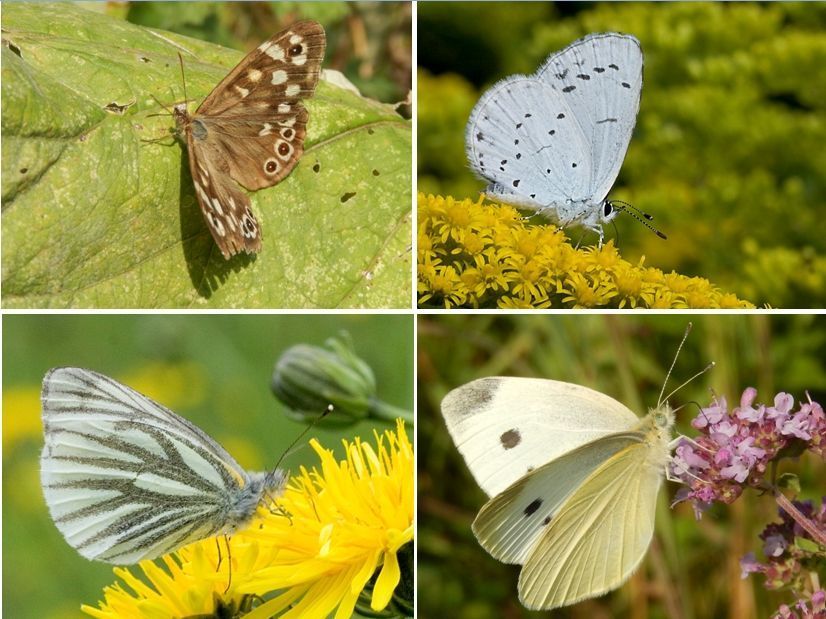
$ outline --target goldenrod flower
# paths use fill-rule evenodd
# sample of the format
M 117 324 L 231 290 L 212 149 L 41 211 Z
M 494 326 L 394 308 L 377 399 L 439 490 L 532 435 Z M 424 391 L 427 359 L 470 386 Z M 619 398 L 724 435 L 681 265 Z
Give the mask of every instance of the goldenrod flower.
M 398 558 L 399 549 L 413 541 L 413 450 L 400 419 L 395 430 L 376 436 L 376 448 L 357 439 L 353 442 L 343 441 L 347 458 L 337 463 L 332 452 L 313 440 L 309 442 L 320 458 L 320 470 L 303 468 L 290 482 L 275 511 L 259 508 L 260 518 L 247 529 L 230 537 L 228 553 L 223 539 L 210 538 L 191 545 L 161 559 L 166 569 L 149 560 L 139 565 L 149 586 L 125 568 L 115 568 L 115 574 L 124 582 L 107 587 L 100 608 L 82 607 L 83 612 L 100 619 L 198 616 L 222 611 L 243 612 L 248 619 L 272 617 L 348 618 L 373 578 L 370 605 L 374 611 L 386 609 L 402 576 Z M 231 559 L 233 573 L 228 581 L 228 564 Z
M 426 307 L 505 308 L 582 307 L 680 307 L 685 308 L 754 307 L 749 303 L 719 290 L 705 279 L 688 277 L 676 273 L 664 274 L 658 269 L 631 264 L 623 260 L 612 241 L 598 247 L 578 249 L 571 246 L 562 231 L 551 225 L 536 224 L 534 218 L 524 218 L 511 206 L 499 204 L 483 204 L 483 199 L 458 201 L 453 198 L 418 194 L 419 304 Z

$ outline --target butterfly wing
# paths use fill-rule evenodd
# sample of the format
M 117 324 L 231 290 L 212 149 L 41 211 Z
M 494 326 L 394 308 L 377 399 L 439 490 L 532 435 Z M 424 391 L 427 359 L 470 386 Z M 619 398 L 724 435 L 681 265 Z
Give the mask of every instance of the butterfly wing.
M 442 401 L 442 411 L 449 433 L 480 487 L 490 496 L 497 495 L 527 474 L 563 454 L 605 435 L 629 430 L 639 423 L 639 418 L 623 405 L 606 395 L 582 386 L 553 380 L 503 377 L 492 377 L 475 380 L 448 393 Z
M 313 96 L 319 78 L 326 45 L 326 37 L 323 27 L 315 21 L 300 21 L 266 41 L 246 56 L 219 84 L 199 107 L 193 118 L 202 122 L 206 130 L 206 140 L 214 140 L 215 148 L 223 151 L 231 177 L 251 191 L 275 185 L 289 173 L 302 154 L 308 114 L 301 101 Z
M 602 202 L 616 179 L 629 143 L 638 112 L 642 82 L 642 53 L 638 41 L 633 36 L 609 33 L 590 35 L 551 55 L 533 76 L 515 75 L 500 81 L 487 91 L 472 111 L 466 130 L 466 148 L 471 167 L 482 177 L 492 183 L 488 193 L 514 205 L 535 208 L 581 202 L 595 205 Z
M 480 544 L 497 560 L 511 564 L 524 564 L 531 555 L 536 544 L 561 507 L 583 482 L 609 459 L 622 450 L 639 443 L 643 439 L 639 433 L 616 433 L 601 438 L 568 452 L 524 476 L 483 506 L 473 524 L 473 530 Z
M 162 555 L 188 543 L 220 533 L 238 491 L 249 483 L 248 475 L 220 445 L 195 426 L 149 398 L 101 374 L 78 368 L 57 368 L 49 372 L 43 381 L 42 400 L 45 444 L 41 456 L 41 484 L 53 520 L 69 544 L 86 558 L 120 564 L 128 564 Z
M 652 445 L 645 440 L 630 443 L 610 457 L 570 494 L 553 516 L 530 551 L 519 577 L 519 593 L 521 602 L 529 609 L 549 609 L 567 605 L 608 592 L 627 580 L 642 560 L 653 536 L 657 495 L 662 482 L 663 469 L 650 464 L 653 449 L 667 449 L 665 444 Z M 552 466 L 538 475 L 546 478 L 541 485 L 549 492 L 559 484 L 566 485 L 567 480 L 559 475 L 568 472 Z M 605 437 L 586 447 L 604 452 L 604 443 L 612 439 Z M 660 460 L 663 454 L 657 454 L 655 459 Z
M 250 199 L 229 177 L 229 165 L 222 151 L 215 142 L 196 138 L 191 128 L 187 133 L 187 148 L 191 172 L 198 202 L 207 225 L 224 258 L 228 259 L 239 252 L 254 253 L 261 249 L 261 237 L 260 226 L 250 207 Z

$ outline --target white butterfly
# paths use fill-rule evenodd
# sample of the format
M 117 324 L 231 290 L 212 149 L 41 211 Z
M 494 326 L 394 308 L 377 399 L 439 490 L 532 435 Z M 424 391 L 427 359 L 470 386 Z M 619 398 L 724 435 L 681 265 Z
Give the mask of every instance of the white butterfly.
M 272 501 L 282 493 L 289 474 L 279 468 L 266 473 L 247 473 L 219 444 L 194 425 L 149 398 L 99 373 L 77 368 L 55 368 L 44 377 L 41 397 L 45 444 L 41 457 L 41 484 L 51 516 L 68 543 L 84 557 L 116 564 L 130 564 L 164 555 L 194 541 L 221 534 L 229 534 L 247 525 L 260 503 Z
M 617 177 L 630 141 L 639 108 L 642 83 L 643 56 L 638 39 L 632 36 L 614 33 L 590 34 L 549 57 L 534 75 L 514 75 L 501 80 L 485 92 L 471 113 L 466 130 L 466 150 L 470 165 L 480 177 L 491 183 L 484 191 L 491 199 L 540 212 L 565 227 L 576 224 L 595 231 L 603 238 L 602 224 L 612 220 L 621 207 L 606 198 Z
M 476 380 L 447 393 L 441 409 L 451 436 L 480 487 L 492 498 L 478 513 L 472 528 L 482 547 L 501 562 L 522 565 L 518 586 L 520 601 L 529 609 L 551 609 L 603 594 L 621 585 L 641 562 L 653 534 L 656 501 L 669 455 L 674 415 L 667 404 L 661 404 L 642 419 L 614 399 L 586 387 L 552 380 L 497 377 Z

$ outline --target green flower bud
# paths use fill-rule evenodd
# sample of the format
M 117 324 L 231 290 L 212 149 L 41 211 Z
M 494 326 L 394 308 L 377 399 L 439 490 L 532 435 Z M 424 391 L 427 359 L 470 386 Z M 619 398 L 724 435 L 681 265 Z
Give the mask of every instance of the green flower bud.
M 320 417 L 331 403 L 335 409 L 328 417 L 324 423 L 346 426 L 368 416 L 376 394 L 375 377 L 370 367 L 355 354 L 349 334 L 343 333 L 338 337 L 328 339 L 323 347 L 303 344 L 295 345 L 284 352 L 276 365 L 272 380 L 272 391 L 289 408 L 288 417 L 306 422 Z

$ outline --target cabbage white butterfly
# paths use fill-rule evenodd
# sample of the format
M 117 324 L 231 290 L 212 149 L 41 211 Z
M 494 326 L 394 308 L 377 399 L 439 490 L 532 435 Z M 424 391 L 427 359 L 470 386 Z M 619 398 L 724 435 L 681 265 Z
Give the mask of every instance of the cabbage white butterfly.
M 505 563 L 522 565 L 518 586 L 520 601 L 529 609 L 553 609 L 609 592 L 625 582 L 642 561 L 653 535 L 656 500 L 670 456 L 674 412 L 660 394 L 659 402 L 643 419 L 609 396 L 580 385 L 545 379 L 493 377 L 475 380 L 449 392 L 442 401 L 442 412 L 450 435 L 480 487 L 491 497 L 473 521 L 473 530 L 481 546 L 495 558 Z

